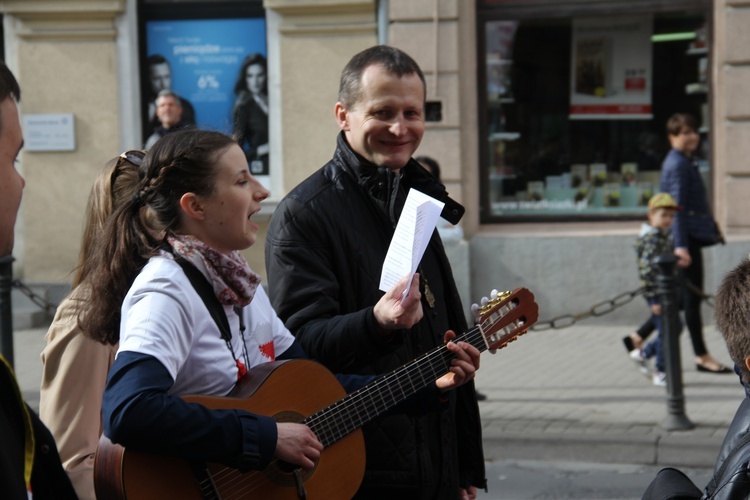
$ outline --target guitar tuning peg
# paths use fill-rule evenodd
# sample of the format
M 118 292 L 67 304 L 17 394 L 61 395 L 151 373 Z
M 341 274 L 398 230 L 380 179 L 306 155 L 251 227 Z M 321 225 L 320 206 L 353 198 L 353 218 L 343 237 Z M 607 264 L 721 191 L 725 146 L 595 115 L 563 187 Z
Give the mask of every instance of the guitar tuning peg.
M 499 293 L 497 289 L 493 289 L 491 292 L 491 297 L 493 300 L 497 298 Z
M 471 306 L 471 309 L 470 309 L 473 316 L 475 316 L 475 317 L 479 315 L 479 305 L 475 303 L 474 302 Z
M 489 299 L 485 296 L 484 298 L 483 296 L 480 302 L 482 306 L 486 306 L 489 302 Z

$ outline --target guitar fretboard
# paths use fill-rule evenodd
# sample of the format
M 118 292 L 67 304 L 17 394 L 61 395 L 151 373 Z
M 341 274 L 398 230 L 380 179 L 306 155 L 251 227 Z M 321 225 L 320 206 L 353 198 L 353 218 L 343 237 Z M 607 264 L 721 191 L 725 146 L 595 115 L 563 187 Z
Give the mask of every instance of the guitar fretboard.
M 321 443 L 327 447 L 432 384 L 439 378 L 448 372 L 455 355 L 443 345 L 435 349 L 350 394 L 333 404 L 308 417 L 303 421 L 316 435 Z M 503 315 L 499 308 L 495 313 L 483 319 L 482 323 L 456 338 L 454 342 L 463 341 L 472 345 L 482 352 L 488 349 L 488 345 L 497 345 L 493 340 L 505 337 L 514 338 L 520 326 L 517 321 L 511 322 L 502 329 L 496 325 Z M 492 334 L 486 342 L 483 331 L 499 331 L 505 334 L 499 336 Z M 513 308 L 512 304 L 507 304 L 506 309 Z

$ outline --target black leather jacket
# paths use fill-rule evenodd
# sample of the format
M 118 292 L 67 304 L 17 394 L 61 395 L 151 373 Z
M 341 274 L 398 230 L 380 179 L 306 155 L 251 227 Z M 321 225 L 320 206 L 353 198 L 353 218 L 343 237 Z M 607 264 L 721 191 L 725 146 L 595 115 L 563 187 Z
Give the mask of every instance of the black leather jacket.
M 408 189 L 414 187 L 447 203 L 444 213 L 456 223 L 464 208 L 448 198 L 443 187 L 412 159 L 398 175 L 368 162 L 351 150 L 341 133 L 333 159 L 290 192 L 279 205 L 270 223 L 266 245 L 266 262 L 271 301 L 278 314 L 309 355 L 337 373 L 385 374 L 442 343 L 443 335 L 449 328 L 460 334 L 468 328 L 450 267 L 437 231 L 433 235 L 421 263 L 421 271 L 437 300 L 434 309 L 427 304 L 422 283 L 424 318 L 409 331 L 399 332 L 388 341 L 376 332 L 373 307 L 383 294 L 378 288 L 383 263 Z M 364 427 L 367 455 L 367 470 L 358 498 L 456 498 L 458 486 L 486 486 L 479 414 L 472 382 L 448 393 L 444 411 L 422 415 L 397 414 L 379 418 Z
M 739 407 L 724 439 L 717 459 L 714 476 L 705 489 L 703 499 L 720 500 L 729 500 L 750 498 L 750 472 L 748 468 L 750 464 L 750 398 L 745 398 Z

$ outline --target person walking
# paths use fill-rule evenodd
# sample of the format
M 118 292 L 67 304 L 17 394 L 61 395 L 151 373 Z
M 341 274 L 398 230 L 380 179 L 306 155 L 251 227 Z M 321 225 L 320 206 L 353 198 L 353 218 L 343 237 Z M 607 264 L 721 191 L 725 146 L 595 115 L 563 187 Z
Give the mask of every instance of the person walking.
M 635 244 L 640 280 L 645 290 L 644 297 L 648 305 L 658 332 L 657 337 L 642 348 L 635 348 L 630 353 L 631 358 L 637 362 L 642 368 L 646 368 L 645 363 L 647 359 L 655 358 L 655 372 L 645 371 L 652 379 L 654 385 L 666 386 L 665 363 L 663 349 L 662 319 L 661 314 L 662 310 L 657 290 L 656 279 L 659 271 L 654 259 L 665 254 L 671 254 L 674 247 L 670 231 L 676 212 L 682 210 L 670 195 L 665 193 L 660 193 L 653 196 L 648 202 L 648 223 L 644 223 L 639 236 Z
M 730 374 L 734 371 L 723 365 L 709 353 L 704 340 L 701 310 L 702 292 L 704 284 L 702 248 L 724 242 L 710 209 L 706 189 L 693 156 L 698 147 L 700 140 L 697 127 L 697 120 L 691 115 L 677 112 L 668 119 L 666 127 L 671 148 L 662 164 L 660 190 L 671 195 L 683 209 L 675 215 L 672 230 L 675 245 L 674 254 L 678 259 L 677 265 L 681 272 L 685 285 L 682 291 L 682 304 L 686 326 L 689 332 L 695 356 L 695 368 L 701 372 L 717 374 Z

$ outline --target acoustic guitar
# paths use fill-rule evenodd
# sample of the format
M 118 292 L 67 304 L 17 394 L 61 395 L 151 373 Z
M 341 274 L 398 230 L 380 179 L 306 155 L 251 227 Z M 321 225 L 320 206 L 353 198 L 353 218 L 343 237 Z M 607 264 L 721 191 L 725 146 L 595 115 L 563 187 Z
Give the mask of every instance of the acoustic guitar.
M 278 422 L 301 422 L 310 427 L 325 447 L 313 469 L 305 471 L 275 459 L 262 471 L 242 472 L 220 464 L 195 464 L 182 459 L 126 449 L 102 435 L 95 458 L 94 478 L 97 499 L 286 499 L 307 498 L 316 499 L 351 498 L 360 486 L 365 470 L 365 450 L 361 427 L 434 382 L 448 372 L 455 355 L 443 345 L 433 350 L 347 395 L 335 376 L 323 366 L 311 360 L 290 360 L 263 364 L 253 368 L 228 397 L 186 396 L 185 400 L 216 409 L 240 409 L 261 415 L 271 415 Z M 523 287 L 495 297 L 479 309 L 476 326 L 453 340 L 468 342 L 481 351 L 501 349 L 521 335 L 538 320 L 538 307 L 531 292 Z

